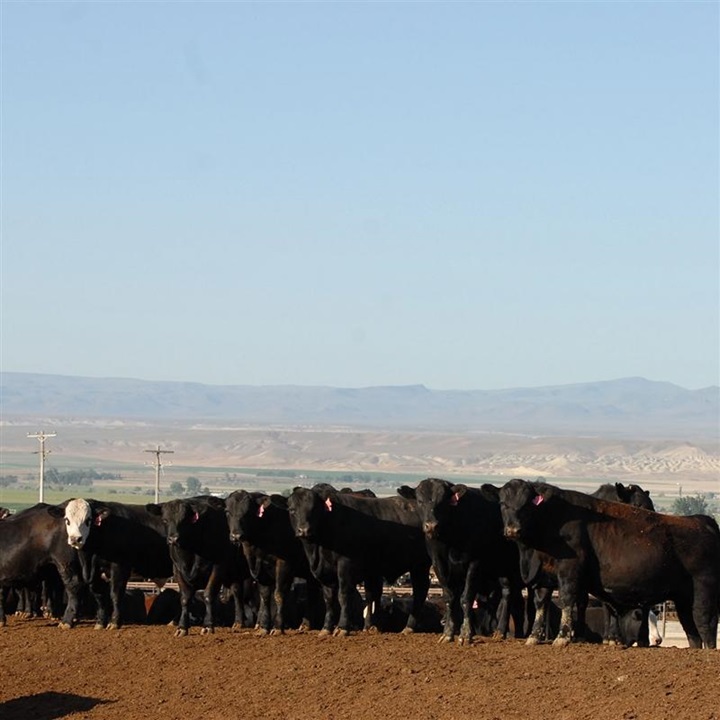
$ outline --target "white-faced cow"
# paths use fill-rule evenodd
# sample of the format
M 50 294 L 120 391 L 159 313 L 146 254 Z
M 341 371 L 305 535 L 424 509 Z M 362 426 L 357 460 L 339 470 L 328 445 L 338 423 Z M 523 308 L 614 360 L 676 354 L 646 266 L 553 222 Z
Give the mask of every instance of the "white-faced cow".
M 64 585 L 67 596 L 67 603 L 60 624 L 63 629 L 71 628 L 77 621 L 79 606 L 79 594 L 84 584 L 77 552 L 68 545 L 63 522 L 47 510 L 56 506 L 41 503 L 0 521 L 0 627 L 6 624 L 3 590 L 10 587 L 23 587 L 42 579 L 49 566 L 55 566 Z
M 173 568 L 164 534 L 164 526 L 159 519 L 147 512 L 145 506 L 78 498 L 67 502 L 63 514 L 69 545 L 79 551 L 86 581 L 90 584 L 99 606 L 96 628 L 118 629 L 121 625 L 121 608 L 130 575 L 132 571 L 144 579 L 156 580 L 163 584 L 172 574 Z M 112 610 L 109 620 L 105 606 L 103 582 L 100 578 L 101 573 L 109 576 Z

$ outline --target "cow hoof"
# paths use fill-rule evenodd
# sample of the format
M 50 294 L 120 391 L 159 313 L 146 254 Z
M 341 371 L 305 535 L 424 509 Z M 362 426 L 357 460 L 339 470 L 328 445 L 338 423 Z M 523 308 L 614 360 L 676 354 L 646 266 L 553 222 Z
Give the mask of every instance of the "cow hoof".
M 60 622 L 58 626 L 61 630 L 69 630 L 73 628 L 72 624 L 65 622 Z
M 319 637 L 327 637 L 331 635 L 332 634 L 330 630 L 325 628 L 324 628 L 319 631 L 318 636 Z
M 564 647 L 569 645 L 570 643 L 570 638 L 564 637 L 557 637 L 552 643 L 554 647 Z
M 437 642 L 440 644 L 452 643 L 454 639 L 452 635 L 442 635 Z
M 407 635 L 412 634 L 414 634 L 415 631 L 414 628 L 409 627 L 405 627 L 402 631 L 401 634 Z
M 188 635 L 188 629 L 184 628 L 177 628 L 174 633 L 174 637 L 183 637 Z
M 264 628 L 257 628 L 255 632 L 255 636 L 260 637 L 265 637 L 269 635 L 270 633 L 268 629 Z
M 539 644 L 540 641 L 538 637 L 533 636 L 529 636 L 526 640 L 525 644 L 528 645 L 535 645 Z
M 214 633 L 214 627 L 203 627 L 201 631 L 201 635 L 215 634 Z
M 333 634 L 334 637 L 348 637 L 350 632 L 346 629 L 340 628 L 336 628 Z
M 380 631 L 377 626 L 373 625 L 372 625 L 364 629 L 369 634 L 378 634 L 381 632 Z
M 93 627 L 94 630 L 101 630 L 105 629 L 105 625 L 102 625 L 104 624 L 97 622 L 99 623 L 95 623 L 95 624 Z
M 472 644 L 472 640 L 470 637 L 464 636 L 458 636 L 457 641 L 458 646 L 468 646 L 468 647 Z
M 111 630 L 119 630 L 119 624 L 111 622 L 112 623 L 109 623 L 106 629 Z
M 272 636 L 280 636 L 285 634 L 283 629 L 281 628 L 274 628 L 268 633 Z

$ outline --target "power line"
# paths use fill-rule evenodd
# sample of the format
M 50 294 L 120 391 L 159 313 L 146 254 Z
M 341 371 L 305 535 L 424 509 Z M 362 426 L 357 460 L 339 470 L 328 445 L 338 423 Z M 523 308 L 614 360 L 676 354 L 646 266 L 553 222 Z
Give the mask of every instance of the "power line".
M 155 504 L 159 503 L 160 491 L 160 471 L 162 466 L 161 459 L 161 454 L 173 454 L 175 451 L 169 450 L 161 449 L 159 445 L 153 450 L 144 450 L 144 452 L 155 454 L 156 458 L 153 464 L 156 472 L 155 485 Z
M 40 458 L 39 498 L 40 503 L 44 502 L 44 491 L 45 461 L 46 455 L 50 453 L 50 451 L 45 449 L 45 440 L 49 438 L 56 437 L 56 433 L 45 433 L 42 431 L 38 433 L 27 433 L 27 438 L 35 438 L 39 440 L 40 444 L 40 450 L 33 453 L 34 454 L 39 454 Z

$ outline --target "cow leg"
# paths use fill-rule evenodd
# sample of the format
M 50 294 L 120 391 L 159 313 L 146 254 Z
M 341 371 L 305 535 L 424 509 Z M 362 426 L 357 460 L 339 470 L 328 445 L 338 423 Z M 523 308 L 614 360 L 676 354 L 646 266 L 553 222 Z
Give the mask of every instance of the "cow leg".
M 306 601 L 303 610 L 303 617 L 299 629 L 302 632 L 308 631 L 317 625 L 318 611 L 321 595 L 321 587 L 313 577 L 309 577 L 306 581 Z
M 258 582 L 258 588 L 260 599 L 260 605 L 258 610 L 258 614 L 256 627 L 258 636 L 268 635 L 270 631 L 271 621 L 271 601 L 273 589 L 272 585 L 266 582 L 262 583 Z
M 276 611 L 273 627 L 271 634 L 283 634 L 285 629 L 284 608 L 286 599 L 289 595 L 293 579 L 293 574 L 286 561 L 278 560 L 276 564 L 275 590 L 274 595 Z
M 689 648 L 702 648 L 702 639 L 699 633 L 693 617 L 691 602 L 684 598 L 682 600 L 675 598 L 675 606 L 679 621 L 686 635 L 688 642 Z
M 638 647 L 650 647 L 649 613 L 650 609 L 648 606 L 644 606 L 641 611 L 642 615 L 636 643 Z
M 461 594 L 453 582 L 449 569 L 444 562 L 435 562 L 434 569 L 443 591 L 443 599 L 445 606 L 443 625 L 443 632 L 439 641 L 441 643 L 453 641 L 456 633 L 456 629 L 459 624 L 460 608 L 459 598 Z
M 113 563 L 110 569 L 110 592 L 112 603 L 112 614 L 107 629 L 119 629 L 121 624 L 121 610 L 123 598 L 124 598 L 131 570 L 129 566 L 123 566 Z
M 325 607 L 325 612 L 323 626 L 318 635 L 323 636 L 330 635 L 333 631 L 335 627 L 335 622 L 337 615 L 338 598 L 337 587 L 322 584 L 322 591 Z
M 603 617 L 604 621 L 603 638 L 603 643 L 610 645 L 623 645 L 620 627 L 620 619 L 617 610 L 606 604 L 603 604 Z
M 702 578 L 694 578 L 693 587 L 693 598 L 692 614 L 694 625 L 696 626 L 704 648 L 715 649 L 717 644 L 718 610 L 720 603 L 720 588 L 714 578 Z
M 586 629 L 586 619 L 587 609 L 589 601 L 589 597 L 587 592 L 579 592 L 576 605 L 576 617 L 573 635 L 573 639 L 581 640 L 585 640 L 587 636 Z
M 181 608 L 176 630 L 174 634 L 177 638 L 188 635 L 190 623 L 190 617 L 189 613 L 190 607 L 190 603 L 194 595 L 194 586 L 192 585 L 179 574 L 177 578 L 180 594 L 180 604 Z
M 512 593 L 513 589 L 509 578 L 499 577 L 501 596 L 496 612 L 497 626 L 494 632 L 494 637 L 498 639 L 506 639 L 508 631 L 511 607 L 515 599 Z M 515 616 L 513 622 L 517 622 Z
M 383 586 L 383 581 L 382 577 L 372 577 L 370 578 L 365 578 L 365 605 L 363 615 L 363 629 L 367 632 L 379 632 L 377 620 L 380 610 Z
M 64 586 L 67 597 L 67 601 L 64 613 L 59 625 L 60 629 L 70 629 L 76 624 L 79 611 L 79 595 L 84 584 L 80 574 L 80 568 L 75 568 L 58 563 L 57 568 Z
M 527 645 L 534 645 L 539 643 L 546 639 L 546 633 L 547 611 L 552 598 L 552 589 L 547 587 L 537 586 L 533 592 L 533 602 L 535 609 L 535 615 L 531 630 L 526 642 Z
M 201 634 L 213 634 L 215 625 L 214 621 L 215 605 L 220 586 L 220 566 L 216 564 L 212 568 L 211 574 L 203 592 L 203 599 L 205 606 L 205 615 Z
M 5 627 L 7 623 L 5 609 L 5 600 L 6 588 L 0 586 L 0 627 Z
M 235 580 L 230 583 L 228 588 L 233 604 L 233 620 L 232 629 L 237 629 L 245 627 L 245 584 L 243 580 Z
M 353 580 L 352 568 L 346 559 L 338 559 L 337 569 L 338 583 L 338 599 L 340 607 L 340 617 L 336 628 L 333 634 L 336 636 L 347 636 L 350 631 L 350 608 L 352 593 L 356 589 Z
M 405 627 L 402 632 L 405 634 L 411 633 L 416 630 L 424 609 L 430 584 L 429 569 L 425 565 L 410 570 L 412 589 L 412 608 Z
M 572 576 L 561 579 L 559 591 L 559 601 L 561 612 L 560 627 L 557 635 L 553 642 L 555 647 L 565 646 L 571 642 L 573 637 L 574 626 L 573 611 L 577 603 L 576 579 Z
M 90 581 L 89 588 L 94 600 L 96 606 L 95 621 L 94 629 L 104 629 L 108 624 L 108 618 L 110 614 L 110 599 L 109 586 L 107 581 L 103 579 L 99 570 L 94 568 L 92 574 Z
M 472 613 L 472 606 L 479 589 L 479 561 L 470 562 L 466 573 L 465 584 L 460 601 L 463 616 L 463 620 L 458 642 L 461 645 L 469 645 L 472 641 L 473 634 Z

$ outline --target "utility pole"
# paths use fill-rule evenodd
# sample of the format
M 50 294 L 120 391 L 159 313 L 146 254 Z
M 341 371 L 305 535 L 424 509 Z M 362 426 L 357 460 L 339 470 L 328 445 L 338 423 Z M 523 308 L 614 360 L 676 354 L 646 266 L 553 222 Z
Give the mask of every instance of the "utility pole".
M 156 473 L 155 482 L 155 504 L 159 503 L 160 491 L 160 471 L 162 466 L 161 459 L 161 454 L 173 454 L 175 451 L 161 449 L 159 445 L 153 450 L 146 450 L 143 452 L 153 453 L 156 457 L 154 464 Z
M 44 502 L 44 493 L 45 457 L 50 451 L 45 449 L 45 440 L 49 438 L 56 437 L 56 433 L 47 433 L 41 432 L 32 434 L 28 433 L 27 438 L 35 438 L 39 440 L 40 444 L 40 450 L 33 453 L 34 454 L 39 454 L 40 458 L 39 498 L 40 503 Z

